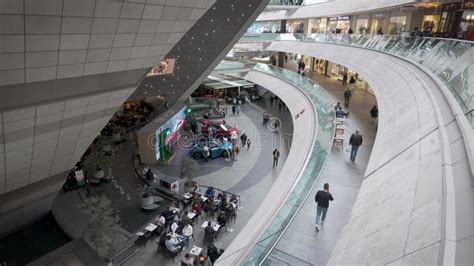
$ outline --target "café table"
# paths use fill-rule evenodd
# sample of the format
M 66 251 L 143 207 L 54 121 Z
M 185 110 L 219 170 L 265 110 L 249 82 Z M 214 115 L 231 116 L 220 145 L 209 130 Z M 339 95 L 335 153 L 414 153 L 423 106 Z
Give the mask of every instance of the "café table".
M 180 209 L 175 207 L 170 207 L 170 209 L 173 213 L 174 214 L 178 213 L 179 211 L 180 213 Z
M 189 212 L 187 215 L 188 218 L 190 219 L 194 219 L 196 217 L 196 213 L 194 212 Z
M 193 245 L 193 246 L 189 253 L 195 256 L 199 256 L 202 252 L 203 248 Z
M 145 227 L 145 230 L 150 231 L 148 232 L 153 232 L 158 226 L 154 224 L 151 223 L 146 226 L 148 227 Z
M 211 225 L 214 230 L 215 231 L 217 232 L 218 231 L 220 227 L 219 223 L 215 222 L 217 221 L 213 221 L 212 220 Z M 200 227 L 205 228 L 208 226 L 208 221 L 205 221 L 202 225 L 202 226 Z
M 184 194 L 183 197 L 184 199 L 188 200 L 192 198 L 193 196 L 193 194 L 192 194 L 188 192 Z

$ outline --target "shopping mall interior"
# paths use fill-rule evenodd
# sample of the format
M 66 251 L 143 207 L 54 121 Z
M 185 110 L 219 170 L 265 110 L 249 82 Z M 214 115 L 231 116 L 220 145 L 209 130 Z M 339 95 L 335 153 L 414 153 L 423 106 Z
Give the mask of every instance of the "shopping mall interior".
M 25 0 L 0 0 L 0 266 L 29 265 L 394 265 L 473 265 L 474 255 L 474 0 Z

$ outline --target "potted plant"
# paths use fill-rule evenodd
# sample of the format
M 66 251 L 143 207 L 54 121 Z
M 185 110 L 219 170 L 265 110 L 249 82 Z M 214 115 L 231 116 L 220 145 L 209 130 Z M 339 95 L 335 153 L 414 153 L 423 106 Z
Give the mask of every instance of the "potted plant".
M 153 194 L 147 189 L 144 190 L 146 191 L 142 194 L 141 199 L 142 206 L 144 207 L 152 205 L 154 203 L 153 198 Z
M 185 157 L 181 164 L 180 175 L 180 177 L 185 179 L 185 181 L 184 188 L 185 192 L 194 192 L 196 187 L 197 187 L 197 183 L 194 179 L 194 174 L 197 170 L 198 169 L 198 165 L 195 160 L 194 160 L 189 157 Z
M 104 177 L 105 176 L 104 169 L 105 169 L 109 168 L 110 164 L 109 158 L 106 156 L 104 152 L 100 150 L 97 150 L 92 152 L 83 160 L 82 167 L 86 172 L 87 174 L 92 175 L 96 178 L 99 179 Z
M 143 186 L 139 185 L 139 189 L 141 190 L 141 208 L 145 210 L 153 210 L 158 208 L 160 206 L 156 204 L 155 205 L 154 194 L 154 188 L 146 185 L 145 183 Z

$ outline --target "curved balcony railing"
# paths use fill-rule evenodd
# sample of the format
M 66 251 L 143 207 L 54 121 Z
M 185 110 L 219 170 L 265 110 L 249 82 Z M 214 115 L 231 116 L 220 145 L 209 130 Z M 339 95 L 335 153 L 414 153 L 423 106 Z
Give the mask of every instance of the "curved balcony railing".
M 414 62 L 426 68 L 439 78 L 447 87 L 457 101 L 468 121 L 474 127 L 474 48 L 474 42 L 452 39 L 430 38 L 378 35 L 352 35 L 330 34 L 312 34 L 308 36 L 304 34 L 290 34 L 279 34 L 278 36 L 262 34 L 247 34 L 241 39 L 248 42 L 249 40 L 268 42 L 271 38 L 274 41 L 300 41 L 324 43 L 357 47 L 385 52 Z
M 335 126 L 334 122 L 335 116 L 332 100 L 326 91 L 318 85 L 296 73 L 288 70 L 263 64 L 243 64 L 232 62 L 228 62 L 219 64 L 215 71 L 234 71 L 240 68 L 244 71 L 257 71 L 268 74 L 283 80 L 293 85 L 304 93 L 310 100 L 317 112 L 317 121 L 313 121 L 317 124 L 317 134 L 315 137 L 314 145 L 309 155 L 307 164 L 291 193 L 269 226 L 261 236 L 258 242 L 248 255 L 245 261 L 245 265 L 255 265 L 261 263 L 266 257 L 277 242 L 308 196 L 319 177 L 326 162 L 332 145 L 332 141 L 334 134 Z

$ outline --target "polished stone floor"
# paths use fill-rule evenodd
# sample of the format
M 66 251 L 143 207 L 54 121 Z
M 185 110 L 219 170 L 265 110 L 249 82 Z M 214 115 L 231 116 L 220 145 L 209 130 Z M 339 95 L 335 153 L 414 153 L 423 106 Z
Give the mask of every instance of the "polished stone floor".
M 245 148 L 241 150 L 238 161 L 226 161 L 222 158 L 213 159 L 206 163 L 202 160 L 198 161 L 200 167 L 196 179 L 200 185 L 210 186 L 234 193 L 240 196 L 241 207 L 238 211 L 236 222 L 228 225 L 227 230 L 221 230 L 215 244 L 219 248 L 225 248 L 236 236 L 256 210 L 276 179 L 289 151 L 290 139 L 281 140 L 283 136 L 291 136 L 293 129 L 289 112 L 280 112 L 276 106 L 271 106 L 265 101 L 242 105 L 241 116 L 226 116 L 226 122 L 231 125 L 236 124 L 241 131 L 246 133 L 252 141 L 250 149 Z M 140 248 L 139 252 L 125 262 L 124 265 L 172 265 L 180 265 L 180 257 L 174 261 L 163 256 L 162 252 L 158 252 L 156 244 L 150 241 L 145 247 Z M 281 120 L 282 125 L 281 130 L 277 135 L 262 124 L 262 115 L 264 111 L 269 111 Z M 190 242 L 190 246 L 181 254 L 184 255 L 194 245 L 206 248 L 203 244 L 204 234 L 201 225 L 207 219 L 213 218 L 204 216 L 194 224 L 194 234 L 195 240 Z M 161 165 L 153 168 L 156 174 L 161 175 L 166 173 L 166 175 L 179 176 L 179 162 L 175 161 L 166 166 Z M 280 167 L 272 168 L 272 151 L 277 146 L 281 152 Z M 183 156 L 177 154 L 178 158 Z
M 376 128 L 370 117 L 369 111 L 376 102 L 375 97 L 371 94 L 364 90 L 355 90 L 348 109 L 344 110 L 350 112 L 350 116 L 345 122 L 346 126 L 344 148 L 333 147 L 324 170 L 320 178 L 306 201 L 295 218 L 264 264 L 279 265 L 283 264 L 290 265 L 325 265 L 329 258 L 342 229 L 346 222 L 360 187 L 370 155 L 376 132 Z M 330 205 L 325 223 L 318 233 L 315 229 L 316 204 L 314 198 L 317 191 L 322 189 L 324 183 L 330 183 L 330 191 L 335 199 Z M 324 87 L 333 98 L 335 103 L 339 101 L 343 103 L 343 96 L 344 88 L 341 81 L 312 72 L 307 73 L 307 77 Z M 360 148 L 355 163 L 351 162 L 348 141 L 355 129 L 360 129 L 364 142 Z
M 324 264 L 329 256 L 343 226 L 358 190 L 369 156 L 375 133 L 375 126 L 370 122 L 369 111 L 375 100 L 372 95 L 364 91 L 356 91 L 349 109 L 351 116 L 347 123 L 346 138 L 356 128 L 360 129 L 364 137 L 364 144 L 359 151 L 359 155 L 355 163 L 349 161 L 346 141 L 344 149 L 334 147 L 321 179 L 289 229 L 290 234 L 285 234 L 267 262 L 289 264 Z M 291 144 L 292 122 L 288 112 L 278 110 L 277 105 L 270 106 L 268 100 L 243 105 L 240 117 L 231 115 L 225 118 L 228 124 L 236 124 L 242 132 L 246 133 L 252 141 L 251 149 L 242 149 L 238 161 L 227 161 L 222 158 L 211 160 L 207 163 L 199 161 L 200 168 L 196 173 L 196 180 L 202 185 L 211 186 L 240 195 L 242 209 L 238 210 L 237 221 L 221 231 L 215 246 L 223 249 L 231 242 L 253 214 L 275 181 L 284 162 Z M 126 143 L 117 149 L 115 161 L 118 167 L 114 172 L 117 183 L 105 185 L 99 188 L 92 188 L 92 194 L 104 194 L 115 201 L 114 205 L 120 210 L 124 228 L 124 236 L 129 237 L 153 219 L 158 212 L 142 213 L 139 207 L 139 191 L 136 187 L 136 177 L 131 177 L 134 173 L 123 168 L 132 168 L 129 154 L 133 154 L 133 147 Z M 314 194 L 325 182 L 329 182 L 336 199 L 329 211 L 327 223 L 318 234 L 314 230 Z M 173 261 L 164 257 L 153 242 L 149 242 L 124 264 L 129 265 L 169 265 L 179 265 L 180 258 Z M 55 203 L 60 205 L 64 202 L 76 202 L 75 206 L 64 213 L 65 220 L 72 228 L 77 221 L 77 229 L 83 228 L 84 218 L 77 206 L 85 195 L 84 190 L 80 193 L 72 192 L 62 195 L 63 200 Z M 342 98 L 342 88 L 341 83 L 318 74 L 308 76 L 327 89 L 337 102 Z M 158 176 L 178 176 L 180 159 L 188 154 L 183 149 L 170 164 L 152 167 Z M 263 111 L 268 111 L 281 120 L 282 127 L 278 135 L 262 124 L 262 115 Z M 204 217 L 195 224 L 195 239 L 190 245 L 202 246 L 203 231 L 200 227 L 207 217 Z M 280 167 L 272 168 L 272 150 L 277 147 L 281 150 Z M 123 188 L 123 195 L 117 187 Z M 56 208 L 64 210 L 68 208 Z

